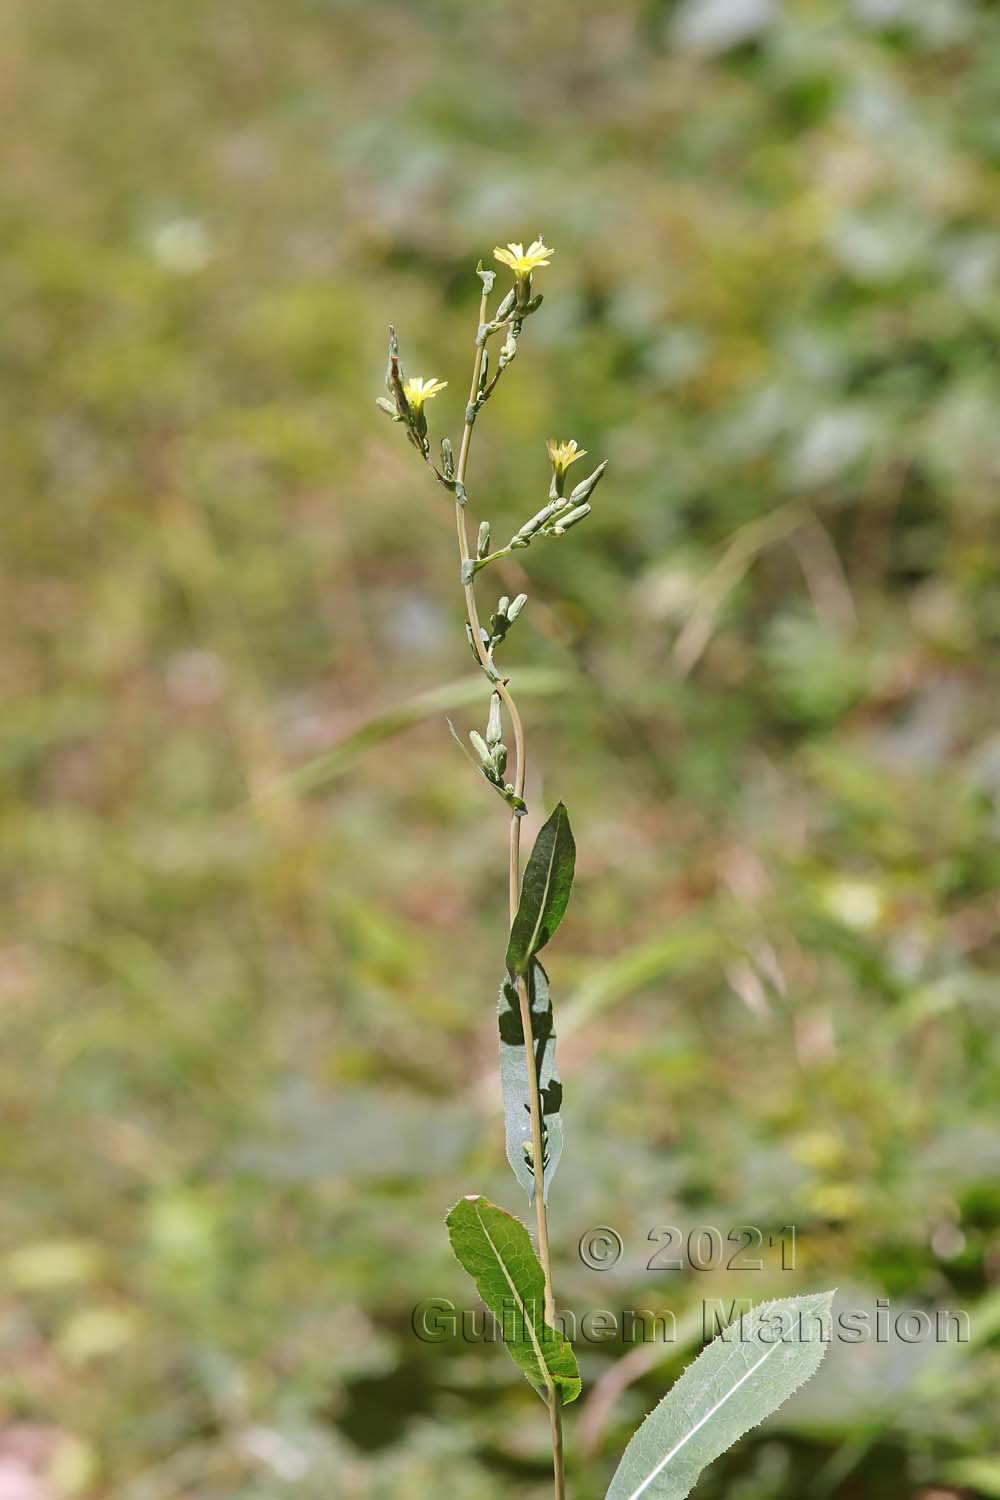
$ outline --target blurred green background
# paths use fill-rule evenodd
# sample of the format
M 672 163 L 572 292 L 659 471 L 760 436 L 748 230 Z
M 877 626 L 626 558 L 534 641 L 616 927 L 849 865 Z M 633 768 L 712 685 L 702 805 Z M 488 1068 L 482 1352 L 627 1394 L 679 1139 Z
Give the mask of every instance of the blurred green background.
M 4 0 L 0 382 L 3 389 L 3 880 L 0 1271 L 0 1500 L 477 1499 L 548 1494 L 546 1414 L 497 1347 L 416 1340 L 410 1310 L 429 1295 L 469 1301 L 441 1222 L 458 1193 L 474 1189 L 527 1213 L 503 1160 L 493 1032 L 506 903 L 504 808 L 459 756 L 443 721 L 480 728 L 485 707 L 464 639 L 450 504 L 373 402 L 383 379 L 386 322 L 398 324 L 407 372 L 451 381 L 429 410 L 433 435 L 461 427 L 478 293 L 476 258 L 542 231 L 557 251 L 517 360 L 476 429 L 471 508 L 504 538 L 545 496 L 545 438 L 572 436 L 612 464 L 587 525 L 494 571 L 482 587 L 532 596 L 505 655 L 528 720 L 532 816 L 566 799 L 580 846 L 576 892 L 552 962 L 568 1145 L 551 1200 L 558 1291 L 569 1309 L 671 1308 L 682 1334 L 672 1348 L 583 1343 L 586 1395 L 567 1417 L 573 1500 L 597 1500 L 631 1429 L 693 1352 L 700 1299 L 840 1287 L 841 1306 L 969 1310 L 967 1346 L 835 1345 L 809 1390 L 705 1477 L 704 1500 L 1000 1496 L 1000 1163 L 998 1007 L 1000 848 L 1000 10 L 971 0 L 553 0 L 543 5 L 267 0 Z M 646 1269 L 660 1229 L 797 1229 L 795 1271 L 765 1246 L 765 1272 Z M 613 1271 L 588 1270 L 576 1245 L 593 1225 L 616 1227 L 625 1252 Z

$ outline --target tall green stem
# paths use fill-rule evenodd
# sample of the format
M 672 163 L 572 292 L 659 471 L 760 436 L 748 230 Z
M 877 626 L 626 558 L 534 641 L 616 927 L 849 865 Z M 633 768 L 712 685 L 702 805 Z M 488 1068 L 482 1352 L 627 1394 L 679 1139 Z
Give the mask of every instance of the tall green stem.
M 526 980 L 518 977 L 517 988 L 525 1051 L 533 1158 L 536 1173 L 534 1198 L 539 1261 L 543 1269 L 545 1290 L 545 1322 L 554 1325 L 555 1312 L 544 1183 L 542 1109 L 534 1045 L 530 1002 Z M 506 681 L 498 680 L 494 686 L 507 710 L 513 728 L 515 753 L 514 786 L 516 795 L 523 799 L 526 765 L 524 730 L 519 711 Z M 552 1444 L 555 1500 L 566 1500 L 560 1398 L 550 1382 L 547 1394 Z M 511 819 L 509 839 L 509 904 L 511 924 L 516 914 L 520 896 L 520 818 L 515 814 Z M 466 609 L 476 651 L 484 668 L 492 670 L 482 636 L 473 584 L 464 584 Z M 456 479 L 464 487 L 474 422 L 467 411 L 456 471 Z M 469 562 L 470 552 L 464 507 L 456 502 L 456 525 L 461 563 Z M 477 340 L 468 406 L 472 408 L 479 392 L 484 346 Z M 479 327 L 486 322 L 488 294 L 484 287 L 480 305 Z

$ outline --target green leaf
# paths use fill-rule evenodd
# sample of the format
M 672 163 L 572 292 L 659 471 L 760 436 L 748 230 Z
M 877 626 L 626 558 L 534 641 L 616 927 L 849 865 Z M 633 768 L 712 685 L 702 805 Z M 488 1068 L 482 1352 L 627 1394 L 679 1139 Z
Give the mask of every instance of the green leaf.
M 817 1369 L 824 1356 L 830 1334 L 830 1313 L 834 1292 L 826 1292 L 765 1303 L 738 1318 L 702 1351 L 633 1436 L 613 1477 L 605 1500 L 681 1500 L 690 1493 L 704 1468 L 783 1403 Z
M 505 1346 L 534 1389 L 545 1399 L 550 1385 L 559 1393 L 564 1405 L 574 1400 L 580 1393 L 581 1383 L 573 1349 L 567 1340 L 544 1322 L 544 1275 L 524 1224 L 480 1195 L 470 1195 L 460 1200 L 449 1213 L 446 1221 L 454 1254 L 473 1278 L 483 1301 L 498 1321 Z
M 501 1082 L 504 1108 L 507 1157 L 516 1178 L 533 1202 L 535 1188 L 535 1173 L 530 1162 L 531 1136 L 528 1072 L 520 1005 L 515 983 L 506 975 L 501 986 L 498 1015 Z M 535 1061 L 542 1102 L 542 1122 L 544 1161 L 543 1192 L 546 1197 L 563 1149 L 563 1130 L 561 1114 L 562 1086 L 555 1059 L 555 1034 L 548 978 L 538 960 L 531 963 L 528 979 Z
M 565 806 L 560 802 L 539 832 L 524 873 L 518 909 L 512 926 L 506 957 L 507 971 L 513 975 L 526 974 L 532 957 L 548 942 L 558 927 L 566 910 L 572 885 L 575 865 L 575 845 Z

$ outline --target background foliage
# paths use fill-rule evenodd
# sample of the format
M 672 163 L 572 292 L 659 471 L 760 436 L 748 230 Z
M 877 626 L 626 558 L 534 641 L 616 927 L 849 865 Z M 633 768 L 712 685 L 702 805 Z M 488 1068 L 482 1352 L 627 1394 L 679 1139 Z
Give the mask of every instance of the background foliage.
M 968 1307 L 971 1346 L 835 1346 L 810 1390 L 705 1478 L 705 1499 L 1000 1495 L 996 1434 L 1000 1259 L 997 984 L 1000 799 L 1000 372 L 1000 14 L 971 0 L 552 0 L 540 6 L 447 0 L 165 0 L 159 4 L 4 0 L 1 377 L 5 410 L 2 687 L 4 887 L 0 1316 L 0 1495 L 6 1500 L 325 1497 L 480 1500 L 547 1493 L 545 1414 L 495 1348 L 416 1341 L 409 1312 L 421 1296 L 468 1297 L 441 1222 L 459 1192 L 479 1190 L 517 1210 L 503 1157 L 493 1019 L 505 908 L 503 810 L 453 749 L 442 715 L 478 724 L 480 685 L 469 674 L 448 504 L 376 409 L 389 316 L 400 326 L 408 370 L 451 380 L 429 415 L 455 435 L 462 413 L 481 253 L 542 231 L 557 252 L 520 355 L 476 433 L 471 503 L 503 535 L 545 496 L 545 437 L 572 435 L 613 465 L 584 528 L 503 568 L 503 583 L 532 597 L 507 656 L 527 689 L 533 816 L 566 798 L 580 847 L 577 888 L 553 964 L 568 1147 L 552 1197 L 557 1286 L 569 1308 L 672 1307 L 689 1344 L 629 1357 L 632 1382 L 602 1416 L 586 1396 L 568 1414 L 575 1500 L 602 1495 L 628 1432 L 692 1352 L 701 1297 L 794 1294 L 839 1281 L 842 1306 Z M 656 1226 L 798 1226 L 797 1272 L 645 1271 Z M 618 1228 L 626 1251 L 613 1272 L 588 1271 L 575 1246 L 598 1223 Z M 614 1341 L 578 1350 L 588 1390 L 629 1351 Z

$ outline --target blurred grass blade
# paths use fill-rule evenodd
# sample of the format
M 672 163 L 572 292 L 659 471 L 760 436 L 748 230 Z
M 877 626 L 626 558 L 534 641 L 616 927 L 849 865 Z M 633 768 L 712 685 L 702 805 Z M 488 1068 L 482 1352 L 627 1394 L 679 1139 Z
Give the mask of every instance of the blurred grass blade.
M 517 990 L 508 975 L 501 984 L 498 1016 L 501 1084 L 504 1110 L 507 1158 L 517 1180 L 533 1202 L 535 1188 L 535 1173 L 530 1165 L 531 1129 L 527 1066 L 524 1045 L 524 1033 Z M 543 1193 L 546 1197 L 563 1149 L 563 1130 L 561 1114 L 562 1086 L 555 1059 L 555 1029 L 547 975 L 537 959 L 531 965 L 528 979 L 535 1061 L 542 1104 L 542 1126 L 544 1157 Z
M 685 975 L 711 965 L 718 968 L 727 949 L 725 936 L 711 920 L 700 917 L 676 925 L 667 934 L 636 945 L 604 963 L 591 962 L 588 966 L 586 978 L 577 986 L 561 1009 L 560 1030 L 564 1037 L 587 1023 L 603 1011 L 654 981 L 669 975 Z
M 420 722 L 481 701 L 489 689 L 481 672 L 417 694 L 365 720 L 328 751 L 299 767 L 280 783 L 282 787 L 304 792 L 314 790 L 342 776 L 371 748 Z M 546 695 L 564 690 L 573 679 L 567 673 L 543 669 L 524 669 L 518 673 L 518 696 Z
M 507 971 L 513 975 L 525 975 L 534 955 L 546 944 L 557 929 L 566 910 L 572 886 L 575 866 L 575 845 L 565 805 L 560 802 L 539 832 L 524 872 L 518 909 L 513 922 L 506 957 Z
M 524 1224 L 480 1195 L 470 1195 L 458 1201 L 445 1220 L 455 1255 L 474 1280 L 484 1303 L 498 1320 L 505 1346 L 534 1389 L 545 1399 L 550 1383 L 566 1405 L 580 1394 L 581 1383 L 573 1350 L 567 1339 L 544 1323 L 544 1275 Z
M 765 1303 L 729 1325 L 687 1369 L 634 1435 L 607 1490 L 607 1500 L 685 1500 L 705 1467 L 787 1400 L 817 1369 L 827 1349 L 833 1291 Z

